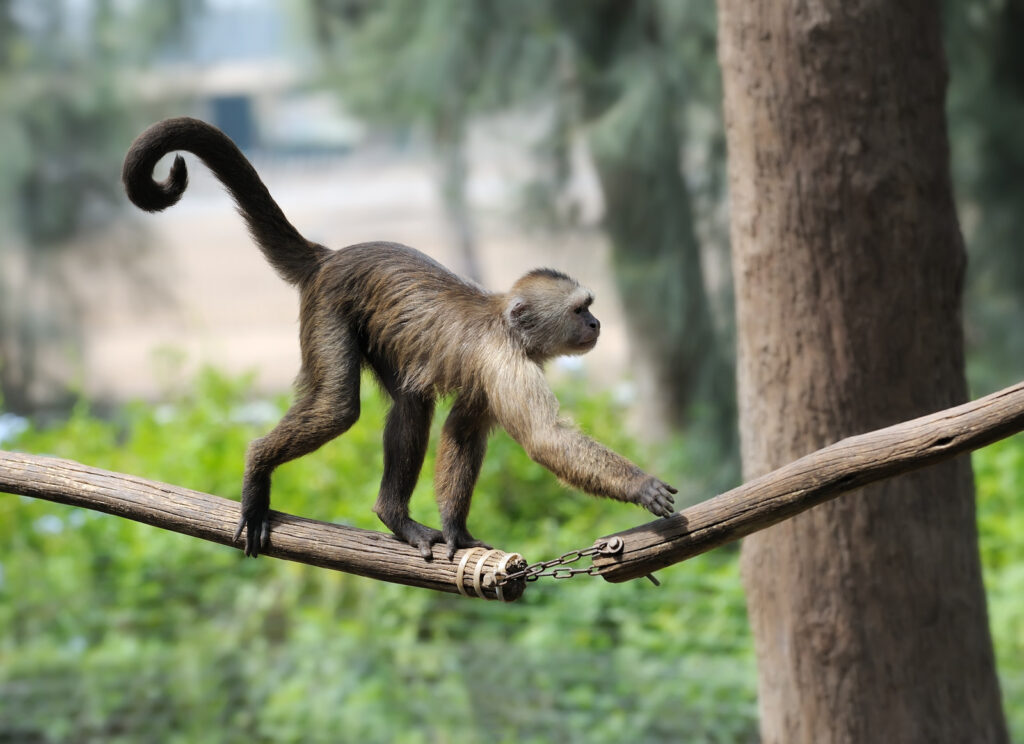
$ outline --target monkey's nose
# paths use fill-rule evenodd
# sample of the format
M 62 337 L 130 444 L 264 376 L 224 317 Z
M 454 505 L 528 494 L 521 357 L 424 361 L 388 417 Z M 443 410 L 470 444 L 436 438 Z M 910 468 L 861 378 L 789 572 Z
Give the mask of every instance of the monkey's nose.
M 598 330 L 600 329 L 600 323 L 597 319 L 593 319 L 595 320 L 590 321 L 589 326 L 591 329 Z

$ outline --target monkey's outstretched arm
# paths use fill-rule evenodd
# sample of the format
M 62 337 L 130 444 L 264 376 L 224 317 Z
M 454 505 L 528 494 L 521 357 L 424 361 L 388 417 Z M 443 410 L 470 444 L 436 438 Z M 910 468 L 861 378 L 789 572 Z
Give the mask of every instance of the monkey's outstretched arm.
M 522 445 L 531 458 L 551 471 L 566 483 L 591 494 L 640 505 L 659 516 L 669 516 L 673 513 L 675 488 L 645 472 L 627 459 L 583 434 L 558 417 L 558 403 L 546 382 L 540 369 L 533 364 L 523 364 L 504 371 L 488 392 L 491 407 L 496 419 L 516 441 Z
M 188 183 L 187 170 L 182 156 L 176 156 L 167 179 L 162 182 L 155 181 L 152 174 L 157 162 L 167 154 L 177 151 L 191 152 L 201 159 L 228 190 L 245 220 L 252 236 L 269 262 L 287 282 L 299 285 L 312 274 L 321 259 L 330 253 L 328 249 L 306 240 L 287 219 L 251 164 L 229 137 L 215 127 L 196 119 L 181 117 L 164 120 L 148 128 L 131 145 L 123 165 L 122 178 L 128 198 L 141 209 L 152 212 L 164 210 L 179 201 Z

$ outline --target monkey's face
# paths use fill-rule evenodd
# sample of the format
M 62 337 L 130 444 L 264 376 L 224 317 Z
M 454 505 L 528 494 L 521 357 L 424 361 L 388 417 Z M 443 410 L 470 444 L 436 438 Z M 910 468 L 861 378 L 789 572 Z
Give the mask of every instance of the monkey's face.
M 530 273 L 518 281 L 511 292 L 506 315 L 528 355 L 539 362 L 561 355 L 581 355 L 595 347 L 600 333 L 600 321 L 589 311 L 594 296 L 574 280 L 558 272 L 542 269 Z
M 566 347 L 563 353 L 568 354 L 583 354 L 595 347 L 600 333 L 600 322 L 591 312 L 589 308 L 593 298 L 589 295 L 582 301 L 577 303 L 572 309 L 573 320 L 569 323 L 569 331 Z

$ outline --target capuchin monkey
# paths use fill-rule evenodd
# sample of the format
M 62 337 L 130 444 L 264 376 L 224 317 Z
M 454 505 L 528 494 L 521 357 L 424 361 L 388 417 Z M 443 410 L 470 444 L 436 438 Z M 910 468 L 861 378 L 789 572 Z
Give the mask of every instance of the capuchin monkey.
M 518 279 L 508 293 L 491 293 L 459 277 L 424 254 L 403 245 L 385 242 L 362 243 L 334 251 L 303 238 L 282 212 L 248 160 L 225 134 L 209 124 L 190 118 L 174 118 L 155 124 L 135 139 L 123 164 L 123 181 L 129 199 L 141 209 L 155 213 L 177 203 L 187 186 L 184 158 L 176 156 L 167 179 L 157 183 L 152 176 L 156 163 L 169 152 L 188 151 L 199 157 L 229 191 L 259 248 L 276 272 L 299 290 L 301 363 L 295 402 L 274 429 L 248 446 L 236 542 L 243 533 L 245 554 L 254 557 L 268 545 L 271 474 L 277 466 L 313 451 L 350 428 L 360 416 L 360 368 L 369 366 L 393 401 L 384 429 L 383 476 L 374 511 L 392 532 L 431 560 L 434 543 L 445 543 L 450 561 L 459 548 L 486 546 L 467 531 L 467 517 L 490 431 L 500 425 L 537 461 L 569 485 L 595 495 L 637 504 L 664 518 L 672 514 L 676 489 L 577 431 L 558 416 L 558 404 L 543 375 L 542 365 L 552 357 L 583 354 L 596 346 L 601 324 L 590 311 L 593 295 L 564 273 L 539 268 Z M 441 432 L 434 485 L 442 529 L 436 530 L 410 519 L 408 504 L 423 463 L 436 397 L 454 394 L 454 404 Z

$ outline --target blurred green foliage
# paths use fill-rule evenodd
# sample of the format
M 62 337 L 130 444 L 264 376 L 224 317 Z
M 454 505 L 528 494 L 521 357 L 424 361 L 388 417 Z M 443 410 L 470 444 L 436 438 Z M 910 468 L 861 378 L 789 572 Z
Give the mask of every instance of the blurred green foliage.
M 404 587 L 271 559 L 242 560 L 241 552 L 109 516 L 25 498 L 3 495 L 0 505 L 0 742 L 292 742 L 570 742 L 673 741 L 744 742 L 757 739 L 753 658 L 734 550 L 721 550 L 663 572 L 660 589 L 643 580 L 616 586 L 591 577 L 533 583 L 520 603 L 500 605 Z M 170 406 L 127 406 L 112 419 L 97 418 L 81 403 L 66 422 L 47 430 L 31 427 L 3 446 L 77 459 L 88 464 L 234 497 L 240 484 L 245 446 L 284 410 L 284 398 L 270 406 L 249 401 L 247 380 L 230 380 L 211 372 Z M 535 560 L 546 559 L 648 518 L 635 508 L 567 491 L 505 435 L 495 435 L 480 480 L 470 526 L 476 535 Z M 282 467 L 274 477 L 274 506 L 283 511 L 375 529 L 381 528 L 371 510 L 381 470 L 382 395 L 366 382 L 361 420 L 352 430 L 317 453 Z M 686 463 L 677 456 L 638 451 L 615 424 L 621 413 L 609 399 L 562 396 L 565 407 L 587 431 L 675 481 L 685 479 Z M 432 452 L 412 504 L 415 517 L 436 525 L 431 486 Z
M 0 511 L 0 742 L 575 742 L 667 741 L 756 742 L 754 661 L 734 549 L 722 549 L 665 570 L 660 589 L 643 580 L 616 586 L 590 577 L 533 583 L 520 603 L 499 606 L 265 558 L 250 562 L 234 550 L 102 514 L 20 497 L 2 496 Z M 28 428 L 3 446 L 77 459 L 85 463 L 233 497 L 240 483 L 244 449 L 286 407 L 284 397 L 272 405 L 251 402 L 248 382 L 208 372 L 171 405 L 128 405 L 112 419 L 97 418 L 81 403 L 67 421 L 50 429 Z M 480 481 L 470 527 L 483 538 L 539 561 L 646 519 L 642 511 L 566 491 L 504 434 L 495 435 Z M 1024 437 L 1016 436 L 976 454 L 981 542 L 992 625 L 1007 712 L 1015 738 L 1024 737 L 1024 549 Z M 371 510 L 381 468 L 382 396 L 366 383 L 360 423 L 316 454 L 288 464 L 275 475 L 274 505 L 283 511 L 370 528 L 380 528 Z M 671 452 L 639 452 L 614 423 L 620 414 L 608 399 L 561 396 L 585 430 L 706 496 L 689 444 L 676 443 Z M 417 518 L 436 524 L 430 484 L 432 452 L 412 504 Z
M 520 603 L 500 605 L 399 586 L 271 559 L 243 560 L 237 551 L 102 514 L 14 496 L 0 496 L 0 742 L 551 742 L 679 741 L 756 742 L 755 664 L 733 548 L 721 549 L 660 572 L 660 589 L 643 580 L 615 586 L 590 577 L 533 583 Z M 272 405 L 251 402 L 248 379 L 232 380 L 207 371 L 191 391 L 165 406 L 131 405 L 110 420 L 96 417 L 81 403 L 66 422 L 47 430 L 31 427 L 3 446 L 77 459 L 89 464 L 234 497 L 240 483 L 244 449 L 286 407 L 284 397 Z M 494 436 L 478 488 L 470 527 L 483 538 L 537 561 L 589 543 L 596 537 L 647 520 L 640 510 L 566 491 L 504 434 Z M 991 617 L 1006 708 L 1015 740 L 1024 737 L 1024 492 L 1024 437 L 1018 436 L 976 453 L 980 533 Z M 274 506 L 284 511 L 374 529 L 380 528 L 371 510 L 381 469 L 382 396 L 368 382 L 363 389 L 363 417 L 352 430 L 317 453 L 284 466 L 275 477 Z M 616 405 L 607 399 L 562 395 L 564 404 L 586 431 L 688 487 L 692 498 L 709 495 L 691 443 L 675 443 L 670 452 L 642 452 L 618 430 Z M 436 524 L 430 484 L 432 452 L 412 504 L 416 518 Z
M 1024 484 L 1024 436 L 1020 434 L 976 452 L 973 458 L 978 501 L 978 523 L 991 629 L 996 649 L 997 661 L 1004 703 L 1012 741 L 1024 741 L 1024 598 Z

